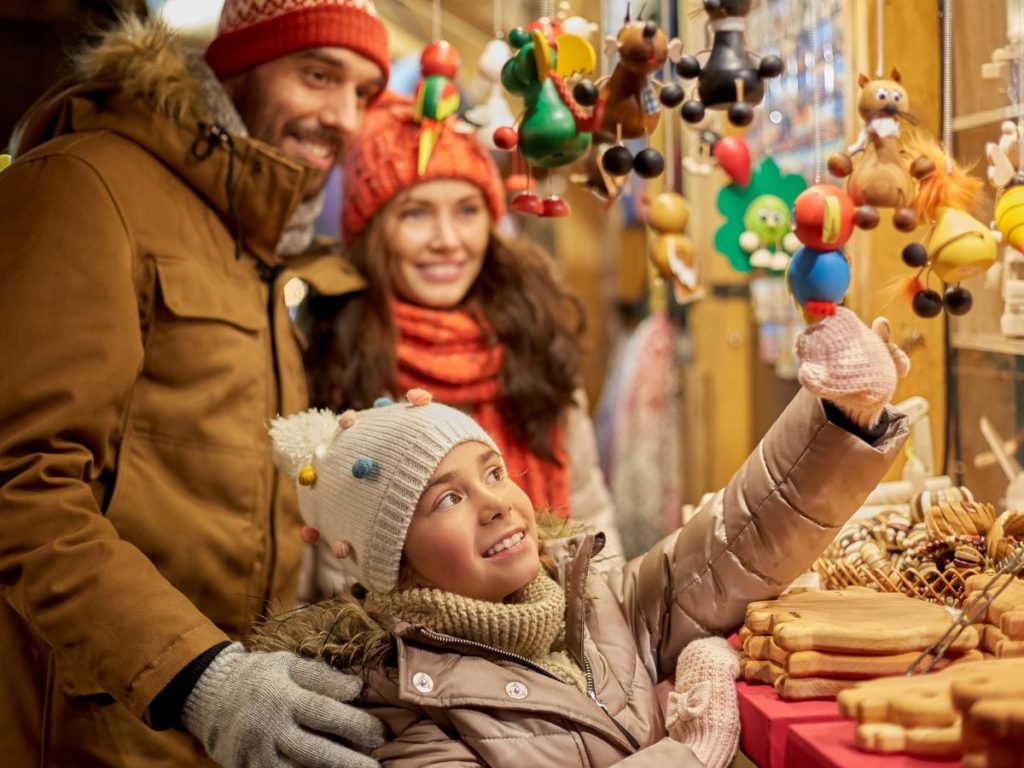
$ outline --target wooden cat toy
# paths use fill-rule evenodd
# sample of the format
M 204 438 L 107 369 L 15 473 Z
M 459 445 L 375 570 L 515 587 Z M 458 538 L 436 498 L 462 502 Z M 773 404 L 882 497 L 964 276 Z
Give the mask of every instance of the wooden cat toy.
M 702 66 L 695 56 L 682 56 L 676 65 L 677 74 L 684 79 L 698 78 L 697 97 L 683 103 L 681 114 L 687 123 L 699 123 L 704 117 L 706 108 L 725 110 L 729 121 L 735 126 L 747 126 L 754 118 L 753 108 L 762 101 L 765 90 L 765 80 L 779 76 L 784 68 L 782 59 L 776 55 L 762 56 L 757 64 L 745 44 L 745 18 L 753 5 L 752 0 L 704 0 L 703 6 L 710 19 L 710 27 L 713 32 L 712 48 L 707 62 Z
M 863 229 L 873 229 L 879 222 L 878 207 L 894 208 L 893 223 L 899 231 L 910 232 L 917 226 L 917 215 L 912 207 L 915 194 L 914 178 L 922 178 L 933 170 L 925 160 L 908 165 L 904 145 L 901 139 L 901 122 L 913 119 L 909 112 L 909 99 L 898 70 L 894 66 L 890 79 L 871 80 L 864 73 L 859 76 L 858 83 L 861 89 L 857 104 L 858 112 L 865 124 L 856 142 L 844 153 L 832 155 L 828 162 L 829 171 L 838 178 L 848 177 L 847 192 L 858 207 L 854 222 Z
M 659 102 L 666 107 L 676 107 L 683 99 L 682 88 L 672 83 L 662 85 L 650 77 L 663 67 L 667 59 L 678 60 L 681 55 L 681 41 L 677 38 L 670 41 L 654 21 L 632 20 L 627 16 L 616 37 L 606 37 L 604 52 L 608 57 L 618 55 L 618 60 L 611 74 L 593 83 L 582 81 L 574 87 L 574 96 L 578 103 L 589 107 L 601 100 L 603 107 L 603 118 L 599 129 L 615 139 L 616 145 L 605 153 L 602 160 L 604 169 L 615 176 L 627 175 L 631 169 L 644 178 L 654 178 L 664 171 L 664 159 L 657 150 L 648 147 L 634 156 L 622 143 L 621 139 L 646 138 L 657 128 L 660 118 Z

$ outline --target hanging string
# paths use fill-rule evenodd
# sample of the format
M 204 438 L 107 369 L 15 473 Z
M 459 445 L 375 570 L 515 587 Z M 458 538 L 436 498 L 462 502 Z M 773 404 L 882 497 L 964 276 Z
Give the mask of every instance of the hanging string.
M 942 0 L 941 10 L 942 18 L 942 140 L 946 157 L 948 174 L 952 169 L 953 135 L 952 122 L 953 118 L 952 61 L 953 52 L 952 47 L 952 37 L 953 33 L 952 24 L 953 5 L 952 0 Z
M 662 109 L 665 167 L 666 165 L 665 182 L 665 191 L 678 191 L 677 180 L 676 146 L 674 135 L 674 119 L 676 114 L 675 110 Z M 668 28 L 669 10 L 668 0 L 660 0 L 659 20 L 667 37 L 673 31 Z M 663 67 L 662 79 L 665 84 L 671 82 L 673 65 L 667 57 Z
M 441 0 L 433 0 L 432 5 L 432 41 L 438 41 L 442 39 L 442 29 L 441 16 L 442 12 L 441 7 Z
M 884 39 L 883 10 L 883 0 L 876 0 L 876 50 L 877 54 L 876 65 L 876 79 L 884 78 Z
M 814 167 L 814 184 L 820 184 L 822 179 L 822 141 L 821 110 L 822 94 L 817 71 L 818 56 L 821 51 L 821 42 L 819 38 L 820 8 L 819 0 L 811 0 L 811 6 L 812 18 L 810 40 L 810 70 L 812 97 L 813 157 Z
M 541 0 L 540 5 L 540 17 L 551 20 L 554 16 L 551 0 Z
M 494 32 L 494 37 L 497 39 L 503 39 L 503 13 L 501 0 L 493 0 L 493 10 L 494 16 L 493 20 Z
M 1018 140 L 1018 174 L 1024 173 L 1024 146 L 1019 146 L 1020 138 L 1024 133 L 1024 0 L 1018 0 L 1018 28 L 1017 33 L 1018 51 L 1017 96 L 1018 118 L 1017 122 Z

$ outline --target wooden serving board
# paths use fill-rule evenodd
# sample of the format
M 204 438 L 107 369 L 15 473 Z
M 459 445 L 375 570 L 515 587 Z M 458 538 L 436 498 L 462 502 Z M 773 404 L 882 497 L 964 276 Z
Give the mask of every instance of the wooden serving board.
M 788 701 L 794 701 L 821 698 L 834 698 L 841 692 L 856 685 L 858 681 L 849 679 L 834 679 L 813 677 L 807 678 L 795 678 L 783 673 L 775 682 L 774 687 L 780 697 Z
M 747 609 L 745 626 L 755 634 L 772 635 L 777 646 L 787 652 L 811 650 L 869 655 L 899 654 L 922 650 L 941 636 L 951 624 L 950 614 L 941 606 L 914 599 L 898 593 L 882 593 L 853 587 L 841 590 L 805 592 L 785 595 L 775 600 L 751 603 Z M 950 649 L 953 653 L 975 649 L 979 641 L 977 632 L 969 626 L 960 635 Z

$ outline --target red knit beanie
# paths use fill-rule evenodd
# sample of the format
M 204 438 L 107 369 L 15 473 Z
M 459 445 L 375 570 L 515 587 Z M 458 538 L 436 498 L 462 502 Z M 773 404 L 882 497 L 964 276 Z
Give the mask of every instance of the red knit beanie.
M 377 13 L 372 0 L 225 0 L 216 36 L 207 48 L 206 60 L 221 81 L 250 68 L 303 49 L 321 47 L 343 47 L 363 56 L 380 67 L 386 80 L 389 73 L 388 41 L 386 28 Z
M 468 182 L 480 188 L 494 221 L 498 221 L 505 213 L 505 195 L 500 173 L 488 152 L 478 144 L 470 128 L 453 118 L 447 120 L 433 149 L 424 175 L 417 174 L 417 162 L 420 125 L 415 121 L 410 100 L 387 91 L 368 112 L 364 131 L 343 165 L 344 189 L 342 203 L 341 230 L 346 244 L 362 233 L 376 213 L 399 192 L 422 182 L 443 179 L 456 179 Z

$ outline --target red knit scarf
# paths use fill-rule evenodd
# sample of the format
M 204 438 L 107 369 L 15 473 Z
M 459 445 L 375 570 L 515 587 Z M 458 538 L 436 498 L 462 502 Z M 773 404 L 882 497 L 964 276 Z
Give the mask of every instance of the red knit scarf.
M 561 462 L 561 466 L 534 456 L 524 442 L 514 437 L 497 406 L 499 392 L 498 375 L 503 360 L 503 349 L 486 338 L 475 319 L 466 311 L 435 310 L 393 300 L 392 307 L 397 333 L 398 384 L 401 392 L 418 387 L 430 391 L 439 402 L 468 410 L 474 419 L 492 436 L 502 453 L 509 474 L 528 495 L 535 508 L 547 508 L 563 517 L 569 514 L 568 471 L 562 427 L 556 425 L 552 430 L 551 440 L 554 456 Z

